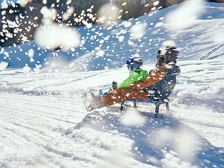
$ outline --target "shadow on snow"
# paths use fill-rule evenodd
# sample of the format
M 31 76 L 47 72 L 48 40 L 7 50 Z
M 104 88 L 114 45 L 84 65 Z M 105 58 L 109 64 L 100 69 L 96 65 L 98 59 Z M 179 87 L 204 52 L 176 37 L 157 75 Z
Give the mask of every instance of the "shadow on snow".
M 161 167 L 162 163 L 161 162 L 165 157 L 165 153 L 169 153 L 173 150 L 176 154 L 176 158 L 191 164 L 192 165 L 196 165 L 199 167 L 215 167 L 224 168 L 224 149 L 216 147 L 209 142 L 204 138 L 199 135 L 191 128 L 183 124 L 179 121 L 172 117 L 166 116 L 163 118 L 154 118 L 152 113 L 142 112 L 141 113 L 146 119 L 145 125 L 141 126 L 128 126 L 123 124 L 120 119 L 122 117 L 109 113 L 102 113 L 97 111 L 89 114 L 74 128 L 79 129 L 83 127 L 88 127 L 95 128 L 103 132 L 117 131 L 123 136 L 129 138 L 134 141 L 132 148 L 132 152 L 137 160 L 143 163 L 157 166 Z M 178 135 L 181 130 L 187 131 L 197 137 L 196 139 L 200 145 L 191 150 L 194 154 L 194 159 L 189 160 L 179 155 L 176 145 L 171 141 L 178 139 L 185 138 Z M 155 145 L 161 139 L 155 139 L 154 136 L 156 132 L 163 129 L 168 130 L 173 133 L 170 139 L 160 146 Z M 155 158 L 159 162 L 150 162 L 149 157 Z M 138 149 L 136 152 L 136 148 Z M 191 146 L 188 147 L 191 148 Z

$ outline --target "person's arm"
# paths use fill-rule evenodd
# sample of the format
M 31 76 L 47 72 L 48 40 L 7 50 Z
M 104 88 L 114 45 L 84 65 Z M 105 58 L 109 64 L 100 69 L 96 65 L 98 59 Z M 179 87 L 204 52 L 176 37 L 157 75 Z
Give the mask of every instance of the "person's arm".
M 125 88 L 129 87 L 129 85 L 134 83 L 136 81 L 137 77 L 137 76 L 134 72 L 130 72 L 130 73 L 129 77 L 122 82 L 119 86 L 119 88 Z
M 166 76 L 167 72 L 165 68 L 164 67 L 160 67 L 154 70 L 150 71 L 150 75 L 144 80 L 143 81 L 139 81 L 131 85 L 130 88 L 134 89 L 135 90 L 140 90 L 155 84 L 161 81 Z

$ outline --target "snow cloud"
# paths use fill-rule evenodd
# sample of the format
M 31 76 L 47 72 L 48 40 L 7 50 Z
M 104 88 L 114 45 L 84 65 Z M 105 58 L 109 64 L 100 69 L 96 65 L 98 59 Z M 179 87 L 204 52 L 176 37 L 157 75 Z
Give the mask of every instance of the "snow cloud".
M 1 61 L 0 64 L 0 71 L 3 70 L 5 70 L 7 68 L 8 64 L 7 62 Z
M 53 8 L 49 9 L 45 6 L 41 9 L 41 14 L 42 14 L 44 19 L 55 20 L 55 19 L 57 15 L 57 10 Z
M 200 145 L 200 141 L 197 135 L 191 130 L 187 129 L 184 127 L 180 127 L 176 132 L 176 134 L 174 138 L 174 147 L 176 151 L 179 155 L 180 157 L 190 161 L 193 160 L 196 154 L 196 150 Z
M 34 62 L 34 53 L 35 55 L 34 49 L 29 49 L 27 53 L 28 57 L 30 58 L 30 62 Z
M 127 113 L 126 113 L 121 117 L 121 121 L 124 125 L 133 126 L 141 126 L 145 124 L 146 120 L 146 118 L 140 114 L 139 113 L 137 110 L 133 109 L 134 110 L 129 109 Z
M 27 74 L 31 72 L 31 68 L 26 64 L 25 65 L 23 68 L 23 73 Z
M 1 8 L 7 8 L 8 6 L 8 4 L 6 0 L 3 0 L 1 4 Z
M 107 4 L 103 6 L 102 6 L 100 10 L 98 12 L 98 22 L 103 25 L 108 26 L 109 26 L 117 22 L 120 18 L 119 13 L 119 8 L 115 5 L 111 4 Z
M 189 27 L 196 23 L 197 18 L 203 13 L 204 9 L 204 0 L 188 0 L 184 2 L 178 8 L 170 13 L 166 18 L 166 23 L 167 28 L 173 31 L 181 30 Z
M 70 28 L 65 26 L 61 24 L 49 23 L 51 24 L 45 24 L 37 29 L 35 36 L 35 39 L 38 44 L 39 45 L 43 48 L 51 49 L 60 48 L 65 51 L 67 51 L 73 48 L 75 48 L 79 46 L 80 44 L 80 35 L 74 28 Z
M 72 7 L 68 8 L 67 10 L 63 15 L 63 20 L 68 20 L 74 12 L 74 8 Z
M 152 139 L 154 143 L 155 147 L 159 148 L 164 147 L 164 148 L 167 147 L 171 148 L 180 158 L 190 161 L 192 161 L 195 157 L 197 153 L 197 149 L 199 149 L 201 145 L 201 142 L 197 134 L 196 135 L 193 131 L 186 127 L 179 125 L 181 126 L 176 129 L 166 128 L 159 129 L 153 134 Z
M 23 7 L 25 7 L 28 3 L 32 2 L 32 0 L 19 0 L 18 3 Z
M 58 73 L 59 72 L 66 72 L 69 68 L 68 69 L 69 65 L 69 62 L 62 58 L 61 59 L 59 55 L 53 55 L 51 58 L 46 61 L 45 66 L 43 70 L 43 71 L 51 73 L 52 72 Z
M 138 39 L 139 39 L 143 37 L 145 33 L 146 25 L 143 23 L 137 23 L 139 24 L 134 24 L 136 25 L 132 26 L 130 30 L 131 38 L 135 40 Z

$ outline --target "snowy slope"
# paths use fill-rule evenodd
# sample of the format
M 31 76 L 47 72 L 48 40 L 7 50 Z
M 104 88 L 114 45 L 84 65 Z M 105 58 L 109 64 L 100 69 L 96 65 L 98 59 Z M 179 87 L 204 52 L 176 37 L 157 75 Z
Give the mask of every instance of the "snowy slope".
M 48 65 L 41 70 L 37 69 L 30 73 L 30 68 L 20 69 L 6 69 L 0 72 L 1 79 L 0 84 L 0 168 L 27 168 L 34 167 L 53 168 L 60 167 L 71 168 L 87 167 L 92 168 L 111 167 L 122 168 L 126 167 L 134 168 L 139 167 L 146 168 L 150 167 L 175 168 L 204 167 L 224 168 L 224 145 L 223 141 L 224 135 L 224 98 L 223 40 L 222 36 L 223 18 L 223 5 L 212 3 L 205 4 L 207 12 L 203 14 L 195 25 L 175 33 L 171 33 L 163 27 L 155 28 L 151 23 L 155 23 L 169 12 L 177 7 L 172 7 L 160 11 L 150 16 L 144 16 L 131 21 L 133 25 L 139 20 L 148 24 L 145 33 L 141 41 L 130 42 L 129 35 L 130 23 L 122 22 L 107 30 L 97 27 L 87 30 L 80 28 L 81 36 L 87 41 L 82 48 L 78 48 L 73 52 L 63 53 L 59 51 L 60 58 L 50 60 Z M 154 105 L 150 104 L 138 104 L 137 110 L 130 107 L 123 113 L 117 112 L 118 106 L 103 108 L 90 113 L 85 110 L 81 96 L 85 92 L 91 91 L 96 92 L 100 89 L 109 90 L 112 81 L 120 82 L 129 75 L 126 67 L 122 67 L 126 58 L 138 51 L 149 64 L 145 63 L 145 69 L 152 69 L 155 62 L 155 54 L 163 40 L 175 40 L 178 47 L 182 48 L 179 63 L 181 70 L 176 87 L 171 97 L 171 112 L 167 113 L 162 106 L 161 111 L 165 117 L 157 119 L 153 118 Z M 32 43 L 1 49 L 0 52 L 9 57 L 0 59 L 6 61 L 10 61 L 10 67 L 23 67 L 26 63 L 34 67 L 36 63 L 43 64 L 46 57 L 51 57 L 53 53 L 48 50 L 40 50 Z M 25 53 L 34 48 L 35 56 L 35 62 L 30 62 L 30 58 Z M 21 61 L 17 61 L 16 57 L 20 57 Z M 107 36 L 106 41 L 100 41 Z M 102 35 L 95 34 L 102 31 Z M 111 57 L 116 54 L 120 57 Z M 0 66 L 4 69 L 5 63 Z M 115 59 L 120 61 L 110 61 Z
M 223 133 L 224 107 L 223 98 L 224 94 L 223 81 L 223 61 L 181 61 L 179 64 L 183 72 L 178 79 L 178 83 L 174 93 L 171 97 L 171 114 L 167 114 L 162 107 L 162 113 L 166 113 L 165 119 L 156 119 L 152 117 L 153 105 L 139 104 L 138 110 L 142 113 L 141 117 L 132 109 L 127 109 L 127 113 L 122 115 L 118 113 L 110 113 L 110 108 L 103 109 L 91 113 L 87 113 L 82 104 L 81 93 L 90 90 L 96 90 L 100 88 L 108 89 L 111 80 L 117 80 L 117 76 L 120 75 L 122 80 L 127 74 L 126 68 L 115 70 L 84 72 L 74 72 L 73 70 L 61 72 L 45 72 L 38 74 L 26 74 L 22 73 L 18 70 L 12 70 L 4 71 L 0 73 L 2 79 L 0 83 L 1 96 L 0 103 L 0 126 L 1 130 L 0 137 L 0 167 L 96 167 L 164 167 L 168 168 L 183 167 L 224 167 L 224 162 L 223 158 L 224 152 Z M 130 120 L 129 117 L 134 117 L 134 121 L 140 125 L 126 125 L 125 120 Z M 144 120 L 144 123 L 138 121 L 139 117 Z M 153 68 L 151 64 L 147 69 Z
M 137 54 L 143 57 L 145 61 L 150 62 L 155 61 L 155 58 L 157 51 L 163 42 L 167 40 L 173 40 L 177 45 L 177 47 L 182 48 L 180 56 L 180 60 L 199 59 L 223 59 L 224 48 L 223 43 L 224 35 L 223 31 L 224 19 L 224 4 L 220 3 L 205 3 L 203 7 L 204 10 L 202 14 L 198 16 L 197 23 L 192 25 L 186 29 L 179 31 L 170 31 L 166 27 L 166 22 L 164 18 L 171 12 L 179 8 L 176 5 L 138 18 L 130 21 L 121 22 L 111 27 L 106 28 L 94 26 L 89 28 L 78 27 L 78 32 L 80 33 L 82 40 L 82 46 L 66 53 L 62 51 L 58 53 L 54 53 L 49 50 L 42 49 L 34 42 L 27 43 L 22 45 L 14 46 L 6 48 L 0 48 L 0 61 L 4 61 L 9 62 L 9 67 L 22 67 L 26 64 L 34 68 L 37 65 L 44 65 L 46 58 L 57 56 L 64 60 L 69 61 L 74 60 L 75 68 L 82 71 L 95 70 L 99 70 L 111 68 L 120 68 L 130 56 Z M 34 62 L 29 60 L 28 53 L 30 49 L 34 51 Z M 136 34 L 140 37 L 142 38 L 136 38 Z

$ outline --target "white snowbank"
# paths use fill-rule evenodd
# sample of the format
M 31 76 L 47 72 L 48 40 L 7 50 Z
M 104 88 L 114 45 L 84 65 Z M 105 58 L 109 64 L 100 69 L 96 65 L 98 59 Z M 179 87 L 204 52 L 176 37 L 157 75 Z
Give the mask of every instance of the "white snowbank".
M 193 25 L 197 23 L 197 18 L 199 18 L 202 13 L 203 13 L 205 4 L 204 5 L 204 0 L 185 0 L 181 5 L 177 7 L 177 9 L 168 14 L 168 15 L 166 18 L 166 24 L 167 22 L 166 28 L 171 30 L 175 32 L 175 31 L 184 29 Z

